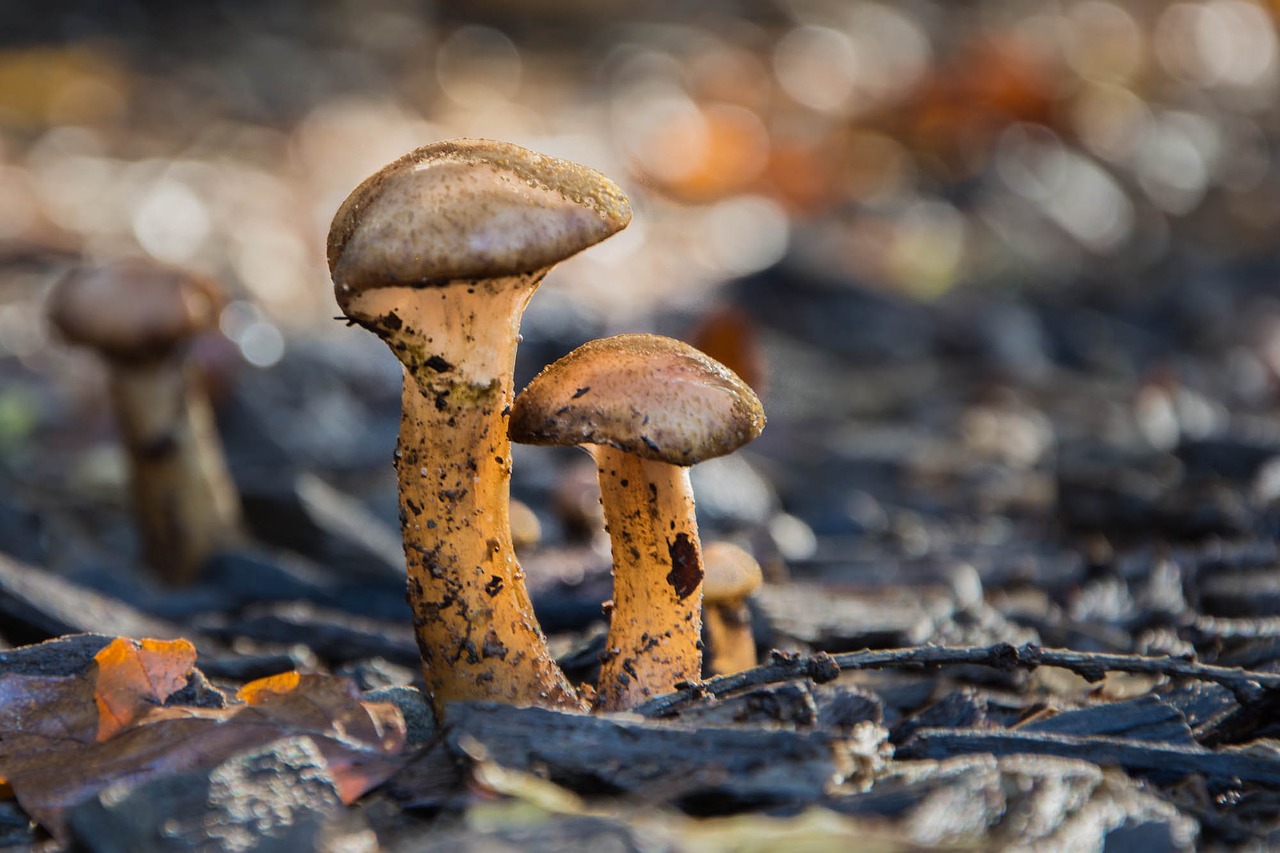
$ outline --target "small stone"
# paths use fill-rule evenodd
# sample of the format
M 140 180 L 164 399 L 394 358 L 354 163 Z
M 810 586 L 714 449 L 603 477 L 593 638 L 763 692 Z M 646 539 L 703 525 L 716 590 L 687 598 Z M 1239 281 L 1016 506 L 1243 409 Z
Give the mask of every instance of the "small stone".
M 98 853 L 135 853 L 140 850 L 256 853 L 289 853 L 293 851 L 325 849 L 369 853 L 377 850 L 376 839 L 359 814 L 345 809 L 323 754 L 312 739 L 302 736 L 281 740 L 231 758 L 211 769 L 165 776 L 134 787 L 126 780 L 106 787 L 93 798 L 73 808 L 67 821 L 73 849 Z

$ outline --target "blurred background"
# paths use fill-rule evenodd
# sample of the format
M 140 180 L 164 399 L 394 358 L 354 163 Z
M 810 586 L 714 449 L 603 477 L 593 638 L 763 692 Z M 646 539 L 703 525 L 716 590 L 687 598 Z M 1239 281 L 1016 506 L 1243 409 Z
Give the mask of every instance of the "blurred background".
M 331 215 L 351 188 L 382 165 L 423 143 L 461 135 L 500 138 L 593 166 L 624 184 L 637 213 L 629 230 L 555 269 L 526 314 L 518 383 L 589 337 L 652 330 L 691 340 L 737 369 L 763 394 L 771 425 L 744 458 L 701 475 L 700 508 L 712 529 L 748 530 L 780 564 L 844 576 L 908 559 L 963 559 L 996 574 L 1096 559 L 1119 542 L 1270 534 L 1280 472 L 1270 461 L 1280 362 L 1277 233 L 1280 223 L 1278 5 L 1246 0 L 994 0 L 705 2 L 332 0 L 54 1 L 37 6 L 10 1 L 0 33 L 0 510 L 13 552 L 55 568 L 78 561 L 70 529 L 129 550 L 116 524 L 85 532 L 85 505 L 111 516 L 123 503 L 123 469 L 96 359 L 55 339 L 42 316 L 46 290 L 70 266 L 135 254 L 213 275 L 230 293 L 218 334 L 196 346 L 239 480 L 278 470 L 309 471 L 363 500 L 393 526 L 399 367 L 375 337 L 338 322 L 322 250 Z M 574 456 L 538 450 L 517 457 L 515 491 L 530 498 L 552 542 L 564 537 L 545 500 Z

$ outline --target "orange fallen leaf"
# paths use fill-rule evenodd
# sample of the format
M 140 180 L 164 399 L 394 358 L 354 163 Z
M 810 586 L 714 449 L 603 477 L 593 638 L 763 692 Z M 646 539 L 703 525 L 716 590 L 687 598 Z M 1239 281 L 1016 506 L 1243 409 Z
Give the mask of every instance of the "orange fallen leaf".
M 301 681 L 301 675 L 296 670 L 258 679 L 243 685 L 237 692 L 236 697 L 240 700 L 251 705 L 262 703 L 277 695 L 288 693 L 296 689 Z
M 125 638 L 118 638 L 96 654 L 97 672 L 93 697 L 99 712 L 98 741 L 106 740 L 137 720 L 151 709 L 162 704 L 173 693 L 185 686 L 194 666 L 197 654 L 194 646 L 184 638 L 170 641 L 146 639 L 132 641 Z

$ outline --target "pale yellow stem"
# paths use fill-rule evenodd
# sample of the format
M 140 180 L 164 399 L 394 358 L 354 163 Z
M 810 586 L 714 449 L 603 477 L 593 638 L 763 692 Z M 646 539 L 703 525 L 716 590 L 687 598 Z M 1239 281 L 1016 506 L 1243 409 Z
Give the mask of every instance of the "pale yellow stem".
M 146 560 L 167 582 L 180 585 L 194 581 L 202 564 L 215 552 L 238 544 L 243 538 L 239 501 L 218 443 L 212 411 L 206 398 L 194 388 L 180 360 L 165 360 L 135 364 L 112 364 L 109 376 L 109 389 L 131 465 L 131 488 Z
M 749 608 L 743 601 L 708 603 L 704 609 L 705 633 L 707 640 L 708 671 L 713 675 L 725 675 L 741 671 L 755 666 L 757 661 Z
M 508 516 L 511 456 L 507 428 L 520 315 L 541 279 L 542 271 L 527 276 L 425 287 L 382 287 L 351 296 L 344 306 L 346 313 L 382 337 L 405 366 L 397 466 L 410 599 L 425 676 L 438 710 L 453 700 L 492 700 L 510 704 L 582 709 L 581 701 L 550 655 L 536 620 L 511 540 Z
M 679 681 L 698 681 L 701 667 L 700 638 L 703 570 L 692 493 L 687 468 L 641 458 L 609 447 L 593 447 L 599 473 L 603 506 L 611 542 L 614 567 L 613 605 L 598 688 L 600 708 L 621 711 L 674 688 Z

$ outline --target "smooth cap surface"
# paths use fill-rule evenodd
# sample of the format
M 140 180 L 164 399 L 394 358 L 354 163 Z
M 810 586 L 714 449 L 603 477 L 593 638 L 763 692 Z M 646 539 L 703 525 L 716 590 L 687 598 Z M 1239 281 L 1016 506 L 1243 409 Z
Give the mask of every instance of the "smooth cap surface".
M 625 227 L 632 217 L 629 202 L 618 186 L 595 170 L 504 142 L 462 139 L 437 143 L 417 149 L 380 170 L 357 187 L 336 212 L 329 234 L 327 252 L 331 274 L 340 294 L 385 286 L 430 285 L 457 279 L 486 278 L 527 273 L 553 265 Z
M 704 602 L 713 603 L 740 600 L 752 594 L 761 586 L 763 578 L 759 564 L 750 553 L 733 543 L 717 541 L 705 546 L 703 550 L 704 575 L 703 586 Z
M 214 324 L 222 298 L 220 290 L 212 280 L 177 269 L 141 260 L 128 260 L 73 270 L 51 290 L 48 305 L 50 321 L 68 341 L 96 349 L 110 359 L 129 361 L 162 357 L 187 338 Z
M 604 444 L 649 459 L 683 466 L 730 453 L 759 435 L 766 420 L 758 397 L 738 376 L 718 362 L 684 342 L 653 335 L 622 335 L 589 342 L 543 370 L 513 403 L 509 427 L 511 440 L 529 444 L 557 445 Z

